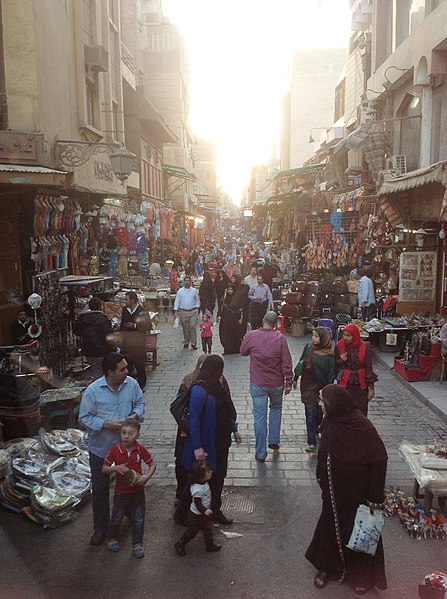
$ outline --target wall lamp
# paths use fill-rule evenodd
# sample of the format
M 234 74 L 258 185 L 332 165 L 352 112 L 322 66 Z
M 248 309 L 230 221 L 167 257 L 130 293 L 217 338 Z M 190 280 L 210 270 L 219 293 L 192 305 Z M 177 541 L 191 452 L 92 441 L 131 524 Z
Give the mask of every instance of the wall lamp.
M 328 127 L 314 127 L 310 129 L 309 138 L 308 144 L 309 143 L 314 143 L 315 141 L 315 140 L 312 135 L 312 132 L 315 130 L 328 130 Z

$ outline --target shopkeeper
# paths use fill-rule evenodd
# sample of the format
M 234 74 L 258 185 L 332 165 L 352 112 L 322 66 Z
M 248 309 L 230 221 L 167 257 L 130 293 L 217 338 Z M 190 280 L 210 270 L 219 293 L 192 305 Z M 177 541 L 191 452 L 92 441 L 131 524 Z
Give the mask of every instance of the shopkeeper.
M 362 310 L 362 317 L 365 322 L 376 316 L 376 303 L 374 287 L 369 268 L 365 268 L 362 272 L 362 275 L 359 282 L 358 297 L 358 302 L 359 306 Z

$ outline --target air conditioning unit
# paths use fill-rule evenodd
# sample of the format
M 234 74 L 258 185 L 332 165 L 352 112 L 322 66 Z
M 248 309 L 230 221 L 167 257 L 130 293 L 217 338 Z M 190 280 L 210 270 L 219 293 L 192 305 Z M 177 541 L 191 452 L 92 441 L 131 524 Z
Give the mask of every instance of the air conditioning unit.
M 386 162 L 386 169 L 394 172 L 395 176 L 403 175 L 407 173 L 406 155 L 396 155 L 388 158 Z
M 85 65 L 93 70 L 98 71 L 104 72 L 108 71 L 108 54 L 104 47 L 99 45 L 84 45 L 84 55 Z

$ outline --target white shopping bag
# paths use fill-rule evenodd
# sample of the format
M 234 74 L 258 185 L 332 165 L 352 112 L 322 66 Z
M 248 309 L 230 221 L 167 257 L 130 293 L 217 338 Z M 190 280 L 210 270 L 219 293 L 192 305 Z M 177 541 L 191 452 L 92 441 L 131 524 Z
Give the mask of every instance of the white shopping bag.
M 177 317 L 174 319 L 173 328 L 178 328 L 180 324 L 180 319 L 181 318 Z
M 362 504 L 358 507 L 354 522 L 353 529 L 347 547 L 354 551 L 375 555 L 384 524 L 384 516 L 382 510 L 370 510 L 370 508 Z

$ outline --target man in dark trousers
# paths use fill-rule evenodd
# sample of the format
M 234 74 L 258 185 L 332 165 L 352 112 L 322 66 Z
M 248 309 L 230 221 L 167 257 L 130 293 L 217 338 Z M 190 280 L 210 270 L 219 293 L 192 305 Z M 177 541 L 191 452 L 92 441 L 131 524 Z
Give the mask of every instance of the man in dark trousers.
M 150 330 L 151 326 L 148 314 L 138 302 L 138 296 L 133 290 L 125 293 L 126 302 L 123 308 L 120 329 L 122 332 L 122 337 L 121 348 L 127 359 L 129 374 L 131 374 L 134 366 L 137 372 L 137 380 L 142 390 L 144 390 L 146 383 L 146 331 Z
M 97 297 L 92 297 L 89 302 L 89 311 L 81 313 L 75 322 L 73 328 L 74 333 L 81 337 L 82 352 L 91 368 L 90 372 L 95 380 L 103 375 L 101 366 L 103 358 L 112 348 L 107 338 L 113 332 L 112 327 L 110 322 L 102 310 L 102 301 Z

